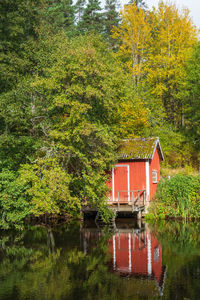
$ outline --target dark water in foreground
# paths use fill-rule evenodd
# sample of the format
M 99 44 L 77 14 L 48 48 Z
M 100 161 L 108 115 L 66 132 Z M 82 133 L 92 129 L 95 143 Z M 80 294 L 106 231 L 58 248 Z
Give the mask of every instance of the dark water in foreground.
M 66 299 L 112 299 L 116 300 L 137 299 L 200 299 L 200 224 L 186 224 L 175 222 L 166 222 L 155 224 L 138 224 L 133 220 L 127 219 L 118 221 L 115 230 L 100 229 L 93 224 L 79 224 L 63 225 L 55 228 L 31 227 L 27 231 L 20 232 L 0 233 L 0 300 L 5 299 L 53 299 L 57 300 Z

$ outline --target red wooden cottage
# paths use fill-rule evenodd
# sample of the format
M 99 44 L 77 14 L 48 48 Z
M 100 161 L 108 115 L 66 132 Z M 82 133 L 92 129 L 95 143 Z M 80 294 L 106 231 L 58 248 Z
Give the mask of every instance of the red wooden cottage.
M 133 197 L 135 200 L 138 196 L 142 197 L 144 196 L 148 207 L 148 202 L 154 195 L 156 191 L 158 183 L 160 179 L 160 161 L 164 160 L 164 158 L 159 140 L 157 137 L 152 137 L 150 138 L 143 138 L 131 139 L 123 140 L 119 148 L 119 157 L 118 162 L 112 170 L 111 178 L 109 182 L 107 183 L 111 190 L 109 197 L 109 202 L 110 204 L 118 202 L 120 197 L 120 203 L 124 203 L 131 204 Z

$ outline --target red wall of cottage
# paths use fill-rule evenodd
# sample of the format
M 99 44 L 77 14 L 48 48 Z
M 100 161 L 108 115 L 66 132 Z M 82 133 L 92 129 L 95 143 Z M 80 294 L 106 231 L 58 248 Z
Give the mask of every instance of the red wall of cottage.
M 154 155 L 152 160 L 150 160 L 149 168 L 150 174 L 150 199 L 151 197 L 151 200 L 154 195 L 156 191 L 157 187 L 157 183 L 153 183 L 152 173 L 153 171 L 157 171 L 157 182 L 159 182 L 160 178 L 159 160 L 159 156 L 158 147 L 155 151 Z
M 128 190 L 127 173 L 127 168 L 125 167 L 117 167 L 117 166 L 128 165 L 130 174 L 129 173 L 130 179 L 130 190 L 139 190 L 146 189 L 146 168 L 145 161 L 142 160 L 128 161 L 123 160 L 125 161 L 120 161 L 116 164 L 116 167 L 114 173 L 115 196 L 115 199 L 117 199 L 117 192 L 115 191 L 122 190 Z M 158 147 L 155 151 L 154 155 L 152 160 L 149 160 L 149 171 L 150 193 L 150 199 L 152 199 L 156 191 L 157 187 L 157 183 L 153 183 L 152 173 L 153 171 L 157 171 L 157 181 L 158 183 L 160 179 L 159 160 L 159 152 Z M 110 172 L 110 181 L 106 182 L 110 190 L 109 196 L 110 198 L 112 202 L 112 172 Z M 120 200 L 122 196 L 124 199 L 125 203 L 126 202 L 128 198 L 128 193 L 127 195 L 123 194 L 124 195 L 120 194 Z M 136 193 L 133 197 L 137 197 Z
M 131 189 L 132 190 L 138 190 L 145 189 L 146 187 L 146 175 L 145 162 L 143 161 L 136 161 L 132 162 L 129 162 L 130 166 L 130 179 L 131 185 L 130 183 Z
M 139 190 L 146 189 L 146 176 L 145 161 L 121 161 L 116 164 L 116 166 L 114 173 L 114 179 L 115 191 L 120 190 L 126 190 L 128 189 L 127 178 L 125 172 L 123 177 L 123 173 L 122 168 L 124 171 L 128 169 L 125 167 L 117 167 L 118 166 L 127 165 L 129 166 L 130 186 L 130 190 Z M 112 199 L 112 171 L 110 174 L 110 181 L 107 182 L 107 184 L 110 189 L 110 199 Z M 115 197 L 117 197 L 117 193 L 115 193 Z M 134 195 L 135 198 L 138 195 Z

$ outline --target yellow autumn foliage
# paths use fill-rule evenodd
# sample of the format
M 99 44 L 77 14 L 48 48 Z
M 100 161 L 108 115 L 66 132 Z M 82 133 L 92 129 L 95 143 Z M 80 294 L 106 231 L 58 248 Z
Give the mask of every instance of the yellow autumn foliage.
M 137 83 L 141 76 L 143 72 L 142 67 L 144 58 L 147 56 L 151 38 L 151 28 L 150 24 L 146 20 L 146 15 L 143 9 L 138 9 L 134 2 L 133 4 L 127 5 L 124 6 L 124 10 L 121 13 L 122 23 L 120 27 L 114 27 L 112 37 L 119 41 L 119 48 L 117 54 L 125 63 L 126 66 L 132 76 L 134 81 Z
M 149 97 L 154 98 L 154 102 L 158 105 L 163 105 L 170 121 L 177 125 L 181 120 L 182 110 L 180 90 L 180 86 L 185 77 L 185 64 L 191 56 L 194 46 L 198 40 L 198 31 L 192 22 L 187 9 L 180 10 L 173 4 L 160 2 L 157 9 L 147 10 L 138 7 L 133 3 L 125 6 L 121 13 L 122 22 L 119 28 L 115 27 L 113 29 L 112 37 L 117 41 L 118 45 L 117 56 L 121 60 L 133 79 L 133 83 L 136 88 L 141 88 L 141 81 L 143 86 L 148 87 Z

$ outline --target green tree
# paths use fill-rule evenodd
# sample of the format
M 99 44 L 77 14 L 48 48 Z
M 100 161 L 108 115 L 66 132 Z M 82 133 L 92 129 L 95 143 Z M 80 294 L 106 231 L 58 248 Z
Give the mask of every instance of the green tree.
M 25 44 L 29 39 L 37 37 L 37 30 L 36 28 L 39 22 L 42 8 L 42 1 L 38 0 L 29 1 L 21 0 L 12 0 L 8 1 L 0 1 L 0 17 L 1 21 L 0 26 L 0 82 L 0 92 L 4 92 L 13 87 L 18 81 L 20 76 L 22 76 L 27 70 L 27 60 L 25 52 Z
M 105 183 L 107 178 L 106 172 L 116 160 L 116 149 L 118 145 L 116 136 L 124 136 L 126 131 L 120 132 L 119 123 L 122 117 L 126 123 L 126 113 L 122 116 L 123 111 L 128 109 L 122 104 L 129 100 L 135 108 L 133 94 L 130 90 L 130 78 L 126 76 L 107 45 L 98 37 L 94 35 L 79 37 L 69 42 L 64 32 L 59 34 L 43 39 L 43 35 L 38 41 L 33 43 L 33 49 L 38 49 L 37 55 L 34 51 L 34 62 L 31 67 L 33 75 L 28 75 L 14 88 L 8 92 L 1 95 L 0 105 L 1 135 L 1 146 L 0 150 L 1 168 L 6 167 L 18 170 L 21 164 L 26 164 L 20 168 L 21 180 L 25 177 L 25 183 L 32 185 L 27 194 L 38 210 L 38 214 L 46 212 L 65 211 L 70 213 L 70 205 L 74 205 L 74 199 L 78 199 L 76 208 L 86 200 L 92 204 L 97 205 L 102 213 L 106 211 L 105 203 L 107 188 Z M 55 181 L 55 186 L 65 186 L 69 205 L 61 200 L 63 194 L 56 198 L 53 183 L 53 175 L 56 167 L 60 173 L 60 180 Z M 134 118 L 124 128 L 129 131 L 134 123 Z M 48 160 L 56 160 L 56 166 L 49 167 Z M 45 206 L 48 201 L 50 206 Z M 42 169 L 46 170 L 43 175 Z M 65 171 L 66 175 L 61 176 Z M 61 179 L 66 177 L 66 181 Z M 35 209 L 33 214 L 37 214 Z
M 111 33 L 113 26 L 118 26 L 119 22 L 119 13 L 117 10 L 119 5 L 117 1 L 118 0 L 106 0 L 105 6 L 104 9 L 104 29 L 105 35 L 110 42 L 113 43 L 113 39 L 111 37 Z
M 75 5 L 76 15 L 76 23 L 80 23 L 81 20 L 85 9 L 86 4 L 86 0 L 77 0 Z
M 82 32 L 93 31 L 95 31 L 101 33 L 103 32 L 103 15 L 101 11 L 102 11 L 101 4 L 99 0 L 89 0 L 83 14 L 82 19 L 78 24 L 78 25 Z
M 73 1 L 71 0 L 47 0 L 45 12 L 46 14 L 46 20 L 49 26 L 51 26 L 53 32 L 58 32 L 59 30 L 63 30 L 70 36 L 74 34 L 75 30 L 75 5 L 73 5 Z
M 185 98 L 184 99 L 184 114 L 185 121 L 184 119 L 185 127 L 186 131 L 191 141 L 197 152 L 199 152 L 200 142 L 200 86 L 199 88 L 200 80 L 200 73 L 199 75 L 200 67 L 200 44 L 199 42 L 194 51 L 194 52 L 186 67 L 187 76 L 186 79 L 186 83 L 184 89 L 183 88 Z

